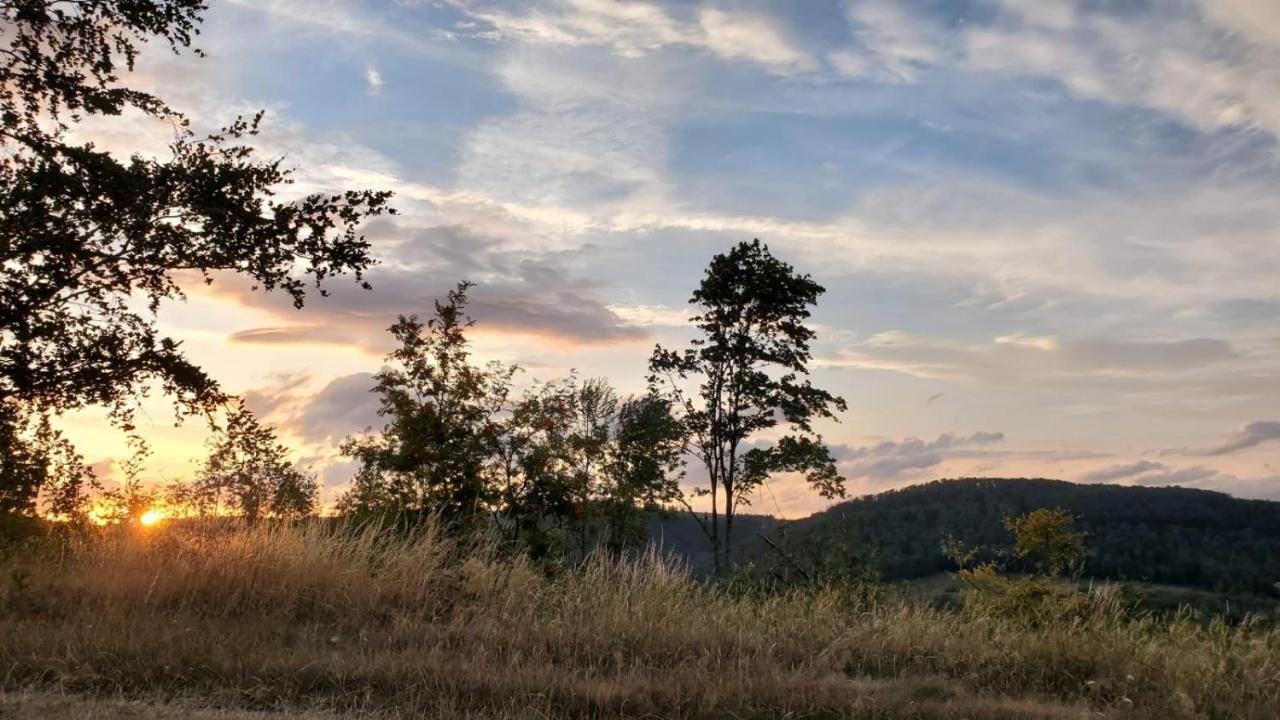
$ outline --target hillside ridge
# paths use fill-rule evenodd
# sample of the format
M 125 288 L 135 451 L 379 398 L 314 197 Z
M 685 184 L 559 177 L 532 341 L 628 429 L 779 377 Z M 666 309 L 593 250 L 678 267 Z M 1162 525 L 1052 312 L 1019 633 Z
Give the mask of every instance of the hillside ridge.
M 1061 508 L 1074 514 L 1078 528 L 1085 532 L 1088 552 L 1083 574 L 1090 578 L 1153 582 L 1275 596 L 1280 575 L 1280 502 L 1237 498 L 1221 492 L 1191 488 L 1084 484 L 1045 478 L 961 478 L 938 480 L 847 500 L 806 518 L 782 521 L 766 516 L 740 516 L 741 560 L 764 562 L 775 552 L 760 540 L 761 533 L 812 563 L 816 555 L 838 546 L 856 546 L 869 552 L 882 579 L 897 580 L 925 577 L 955 569 L 941 551 L 943 540 L 952 537 L 968 544 L 996 548 L 1008 546 L 1012 538 L 1002 520 L 1042 507 Z M 663 545 L 700 568 L 695 523 L 687 516 L 662 520 Z M 693 527 L 675 530 L 682 523 Z

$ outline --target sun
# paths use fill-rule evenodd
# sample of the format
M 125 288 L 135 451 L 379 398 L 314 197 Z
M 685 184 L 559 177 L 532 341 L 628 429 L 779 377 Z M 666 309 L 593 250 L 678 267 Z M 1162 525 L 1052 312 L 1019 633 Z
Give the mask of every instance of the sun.
M 155 525 L 164 519 L 164 515 L 160 511 L 152 509 L 154 510 L 148 510 L 139 517 L 139 523 L 144 526 L 151 526 Z

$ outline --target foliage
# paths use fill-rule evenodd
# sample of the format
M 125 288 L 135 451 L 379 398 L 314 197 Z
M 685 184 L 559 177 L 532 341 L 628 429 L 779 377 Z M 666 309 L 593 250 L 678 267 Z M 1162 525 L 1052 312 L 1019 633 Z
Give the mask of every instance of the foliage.
M 1085 556 L 1084 535 L 1075 531 L 1071 514 L 1061 509 L 1038 508 L 1024 515 L 1006 518 L 1003 525 L 1015 535 L 1014 553 L 1017 557 L 1031 562 L 1037 572 L 1051 576 L 1059 576 L 1079 567 Z
M 118 488 L 103 490 L 94 498 L 94 515 L 101 522 L 118 524 L 138 521 L 142 515 L 154 507 L 162 494 L 155 488 L 142 484 L 136 475 L 129 475 Z
M 654 393 L 626 399 L 619 407 L 615 422 L 612 449 L 601 499 L 609 530 L 606 546 L 614 553 L 620 553 L 625 549 L 643 546 L 647 540 L 645 511 L 652 513 L 677 501 L 682 493 L 678 482 L 683 476 L 683 428 L 673 414 L 670 400 Z
M 51 515 L 68 519 L 75 519 L 83 512 L 85 485 L 93 480 L 92 474 L 74 448 L 53 425 L 48 415 L 32 413 L 28 406 L 9 398 L 0 398 L 0 516 L 16 518 L 2 526 L 14 528 L 30 527 L 29 523 L 19 522 L 16 517 L 34 519 L 37 515 L 37 495 L 43 487 L 49 489 L 48 508 Z M 59 478 L 64 482 L 52 483 L 51 478 Z M 6 533 L 0 532 L 0 541 Z
M 488 464 L 497 447 L 500 429 L 497 417 L 508 405 L 515 368 L 495 362 L 483 367 L 472 364 L 465 329 L 472 324 L 465 312 L 469 283 L 462 283 L 449 293 L 446 301 L 435 303 L 435 316 L 423 324 L 416 316 L 402 317 L 389 330 L 400 345 L 387 356 L 387 366 L 375 376 L 380 416 L 388 420 L 380 434 L 352 436 L 342 443 L 342 452 L 360 462 L 355 485 L 339 504 L 347 512 L 401 511 L 438 513 L 445 523 L 458 529 L 473 528 L 494 502 L 494 486 L 488 475 Z
M 590 477 L 581 476 L 574 464 L 573 435 L 581 409 L 576 384 L 571 376 L 568 382 L 550 383 L 528 389 L 521 400 L 514 403 L 508 416 L 498 421 L 497 449 L 492 461 L 498 500 L 496 518 L 502 527 L 503 534 L 512 545 L 523 545 L 535 559 L 556 559 L 568 552 L 573 526 L 586 526 L 584 495 L 588 492 Z
M 619 400 L 613 388 L 603 379 L 594 378 L 581 381 L 573 374 L 530 390 L 512 411 L 502 434 L 500 458 L 503 505 L 499 516 L 511 534 L 539 556 L 568 552 L 580 560 L 597 548 L 617 555 L 640 546 L 647 540 L 645 510 L 653 511 L 677 497 L 683 435 L 666 399 L 650 395 Z
M 705 465 L 709 484 L 699 492 L 709 496 L 712 512 L 704 528 L 713 548 L 717 571 L 731 565 L 733 521 L 737 511 L 773 472 L 799 472 L 824 497 L 843 497 L 843 483 L 830 452 L 813 432 L 813 420 L 833 418 L 847 407 L 844 400 L 814 386 L 806 378 L 814 332 L 805 323 L 823 287 L 775 257 L 759 240 L 738 244 L 727 253 L 714 256 L 690 302 L 700 311 L 693 319 L 702 335 L 681 352 L 657 346 L 650 360 L 650 385 L 668 396 L 679 411 L 689 442 L 689 451 Z M 784 423 L 791 431 L 771 445 L 758 440 L 758 436 Z M 685 388 L 691 379 L 698 383 L 695 390 Z
M 183 355 L 179 342 L 160 333 L 155 316 L 162 301 L 182 299 L 184 284 L 212 281 L 220 273 L 243 275 L 264 291 L 281 290 L 302 306 L 309 282 L 319 288 L 329 277 L 350 272 L 359 278 L 372 261 L 357 227 L 368 217 L 389 212 L 387 192 L 353 191 L 283 201 L 276 196 L 291 180 L 281 160 L 258 160 L 250 144 L 262 117 L 238 118 L 221 131 L 201 137 L 159 98 L 121 85 L 119 76 L 133 69 L 141 44 L 158 39 L 176 52 L 190 47 L 205 5 L 198 0 L 77 1 L 16 0 L 0 5 L 0 216 L 0 400 L 7 408 L 0 418 L 6 464 L 43 467 L 0 477 L 9 503 L 29 507 L 43 490 L 54 504 L 76 497 L 89 477 L 62 440 L 40 435 L 46 417 L 86 406 L 106 406 L 115 424 L 129 434 L 139 399 L 157 385 L 172 399 L 178 414 L 212 411 L 226 399 L 216 382 Z M 177 130 L 166 157 L 120 158 L 89 143 L 75 144 L 69 134 L 86 116 L 118 116 L 128 111 L 166 120 Z
M 1075 585 L 1060 581 L 1057 576 L 1069 568 L 1079 569 L 1084 555 L 1083 535 L 1072 531 L 1072 516 L 1064 511 L 1039 508 L 1024 515 L 1005 518 L 1004 526 L 1015 535 L 1013 551 L 968 546 L 952 536 L 943 541 L 943 551 L 957 567 L 956 578 L 964 591 L 965 610 L 1009 617 L 1037 626 L 1088 612 L 1093 606 Z M 1008 574 L 1010 559 L 1031 559 L 1038 573 L 1030 576 Z
M 319 490 L 316 479 L 296 469 L 287 457 L 288 449 L 278 442 L 274 430 L 259 423 L 241 401 L 227 413 L 226 422 L 209 441 L 209 455 L 192 483 L 176 483 L 168 489 L 169 503 L 181 509 L 191 509 L 202 515 L 236 515 L 251 523 L 266 518 L 294 519 L 312 514 Z
M 622 400 L 604 379 L 579 380 L 575 372 L 549 382 L 533 384 L 517 397 L 512 384 L 519 367 L 495 362 L 482 367 L 471 362 L 465 330 L 473 324 L 466 314 L 468 282 L 454 289 L 426 323 L 404 316 L 390 330 L 400 345 L 388 357 L 387 367 L 375 377 L 381 415 L 388 420 L 381 432 L 354 436 L 343 442 L 343 451 L 359 461 L 356 478 L 338 506 L 345 514 L 425 518 L 434 514 L 455 531 L 474 530 L 490 519 L 511 546 L 525 548 L 533 557 L 555 561 L 569 554 L 580 560 L 600 546 L 619 553 L 644 541 L 644 509 L 655 507 L 675 497 L 683 436 L 666 400 L 652 395 Z
M 1082 618 L 1094 607 L 1087 594 L 1074 585 L 1051 577 L 1010 575 L 1002 572 L 992 562 L 957 570 L 956 578 L 962 588 L 965 611 L 971 614 L 983 614 L 1000 616 L 1024 623 L 1033 628 L 1071 618 Z

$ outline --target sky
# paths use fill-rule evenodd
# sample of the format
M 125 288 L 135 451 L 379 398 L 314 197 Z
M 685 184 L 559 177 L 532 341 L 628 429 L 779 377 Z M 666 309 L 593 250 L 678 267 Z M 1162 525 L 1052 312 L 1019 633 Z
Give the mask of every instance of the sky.
M 365 227 L 380 263 L 370 274 L 371 292 L 341 279 L 302 309 L 224 277 L 161 309 L 160 326 L 275 427 L 334 496 L 353 472 L 335 448 L 344 435 L 379 423 L 369 382 L 389 348 L 387 329 L 397 314 L 423 313 L 458 280 L 471 279 L 477 355 L 522 364 L 527 382 L 568 373 L 607 376 L 625 393 L 642 391 L 649 350 L 690 339 L 688 299 L 712 255 L 753 237 L 828 289 L 815 311 L 814 381 L 849 401 L 839 423 L 821 426 L 854 495 L 956 476 L 1051 477 L 1074 481 L 1209 488 L 1247 497 L 1280 499 L 1280 9 L 1275 0 L 807 0 L 803 2 L 566 0 L 530 2 L 376 0 L 233 0 L 211 3 L 198 43 L 204 59 L 149 46 L 129 83 L 157 92 L 202 129 L 216 129 L 239 113 L 266 110 L 260 151 L 298 169 L 291 193 L 363 188 L 394 190 L 400 214 Z M 174 428 L 162 403 L 149 406 L 145 431 L 154 437 L 148 477 L 166 481 L 188 476 L 203 453 L 201 422 Z M 77 134 L 120 152 L 162 153 L 172 128 L 130 115 L 81 127 Z M 120 461 L 119 438 L 91 411 L 67 420 L 86 457 L 110 477 Z M 758 496 L 752 510 L 798 517 L 825 506 L 795 478 L 779 477 Z

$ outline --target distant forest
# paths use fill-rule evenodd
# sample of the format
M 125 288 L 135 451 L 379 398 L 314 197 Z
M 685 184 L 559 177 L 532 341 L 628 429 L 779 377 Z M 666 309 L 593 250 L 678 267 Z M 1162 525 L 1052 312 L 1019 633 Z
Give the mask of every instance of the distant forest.
M 1238 499 L 1219 492 L 1173 487 L 1144 487 L 1073 483 L 1046 479 L 963 479 L 941 480 L 847 501 L 805 519 L 780 522 L 760 517 L 740 518 L 744 545 L 741 556 L 759 563 L 776 563 L 778 552 L 760 539 L 767 536 L 798 563 L 814 563 L 833 548 L 857 548 L 885 580 L 913 579 L 956 570 L 941 548 L 948 536 L 970 545 L 998 550 L 1009 546 L 1013 539 L 1003 520 L 1039 508 L 1062 508 L 1075 516 L 1075 527 L 1085 532 L 1086 555 L 1083 577 L 1187 585 L 1223 592 L 1280 596 L 1280 502 Z M 669 521 L 659 524 L 666 547 L 679 553 L 682 534 Z

